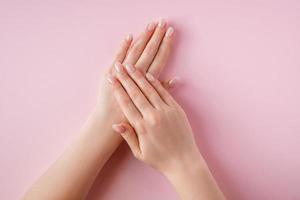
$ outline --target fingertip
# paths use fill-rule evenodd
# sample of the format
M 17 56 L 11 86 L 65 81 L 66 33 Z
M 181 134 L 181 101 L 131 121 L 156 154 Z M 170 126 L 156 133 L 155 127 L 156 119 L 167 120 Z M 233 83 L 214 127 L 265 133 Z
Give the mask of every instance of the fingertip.
M 121 73 L 123 72 L 123 67 L 121 63 L 120 62 L 116 62 L 114 67 L 115 67 L 116 72 Z
M 177 76 L 168 81 L 168 84 L 169 88 L 174 88 L 177 84 L 178 86 L 179 81 L 180 83 L 181 78 Z
M 158 23 L 158 27 L 163 28 L 166 26 L 166 20 L 163 18 L 161 18 Z
M 109 74 L 107 77 L 107 81 L 111 84 L 115 84 L 117 81 L 115 77 L 113 75 Z
M 174 28 L 173 27 L 169 27 L 166 32 L 165 36 L 169 38 L 173 36 L 174 34 Z
M 126 39 L 127 42 L 131 42 L 133 39 L 133 38 L 132 34 L 128 34 L 125 39 Z
M 147 31 L 151 32 L 155 30 L 154 29 L 156 28 L 156 23 L 154 22 L 150 22 L 147 26 Z
M 126 127 L 121 124 L 113 124 L 112 127 L 113 130 L 121 134 L 126 132 Z
M 136 69 L 132 64 L 128 63 L 124 65 L 126 66 L 125 67 L 127 71 L 129 74 L 133 74 L 134 73 Z

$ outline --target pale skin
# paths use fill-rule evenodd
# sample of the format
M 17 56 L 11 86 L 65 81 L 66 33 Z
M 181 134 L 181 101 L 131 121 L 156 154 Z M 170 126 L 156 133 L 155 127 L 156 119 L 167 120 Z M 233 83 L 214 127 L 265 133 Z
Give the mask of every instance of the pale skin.
M 147 73 L 146 76 L 132 65 L 127 64 L 125 69 L 121 63 L 116 63 L 115 68 L 117 72 L 115 76 L 109 76 L 108 81 L 114 86 L 114 95 L 129 123 L 121 123 L 113 125 L 114 130 L 120 133 L 126 141 L 131 149 L 134 156 L 139 160 L 149 165 L 160 172 L 165 175 L 177 191 L 181 199 L 188 200 L 211 199 L 224 199 L 224 196 L 218 187 L 196 145 L 191 127 L 184 111 L 156 78 L 151 73 Z
M 155 81 L 151 83 L 144 78 L 152 89 L 150 95 L 155 94 L 159 96 L 160 92 L 152 83 L 158 83 L 157 79 L 167 62 L 172 46 L 174 34 L 174 29 L 168 26 L 163 19 L 156 23 L 150 23 L 134 42 L 131 36 L 127 36 L 117 53 L 112 66 L 108 68 L 101 82 L 97 104 L 82 128 L 78 136 L 67 148 L 63 153 L 35 183 L 27 191 L 22 199 L 33 200 L 39 199 L 48 200 L 84 199 L 89 191 L 97 175 L 124 138 L 137 158 L 153 167 L 165 175 L 175 188 L 182 199 L 222 199 L 223 197 L 199 152 L 192 136 L 192 131 L 182 109 L 177 105 L 166 89 L 173 87 L 177 80 L 176 78 L 163 82 L 159 82 L 159 86 L 163 88 L 177 108 L 160 116 L 166 122 L 170 122 L 163 126 L 158 126 L 151 130 L 155 121 L 142 118 L 144 126 L 147 130 L 137 128 L 133 118 L 128 116 L 129 111 L 125 109 L 123 103 L 125 98 L 134 104 L 135 99 L 128 96 L 133 90 L 123 90 L 129 81 L 133 81 L 133 76 L 129 76 L 123 65 L 134 66 L 135 74 L 140 74 L 140 78 L 150 73 Z M 147 102 L 147 97 L 141 92 L 142 86 L 136 85 L 135 91 Z M 141 111 L 140 107 L 135 107 L 136 111 L 146 115 L 153 116 L 150 112 L 146 113 L 144 107 Z M 171 120 L 177 120 L 181 122 L 175 128 L 171 124 Z M 169 144 L 171 134 L 175 137 L 174 144 Z M 114 69 L 115 64 L 121 68 L 122 74 Z M 190 165 L 191 159 L 197 160 L 196 165 Z M 146 133 L 153 136 L 141 139 Z M 180 130 L 179 132 L 174 135 L 173 130 Z M 157 100 L 163 101 L 161 96 Z M 110 84 L 105 78 L 109 78 Z M 158 132 L 164 132 L 161 136 Z M 117 135 L 116 131 L 122 133 Z

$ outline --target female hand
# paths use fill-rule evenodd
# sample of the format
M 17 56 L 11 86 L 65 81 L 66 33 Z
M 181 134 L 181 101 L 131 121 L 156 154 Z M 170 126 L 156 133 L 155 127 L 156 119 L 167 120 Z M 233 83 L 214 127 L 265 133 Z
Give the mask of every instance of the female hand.
M 113 126 L 114 130 L 118 131 L 128 143 L 135 157 L 165 174 L 175 163 L 181 162 L 187 159 L 200 159 L 200 154 L 196 145 L 190 125 L 186 116 L 183 110 L 161 84 L 151 73 L 147 73 L 146 77 L 137 69 L 133 65 L 127 64 L 125 69 L 120 63 L 116 63 L 116 79 L 112 76 L 107 77 L 112 84 L 113 82 L 115 97 L 125 115 L 131 124 L 123 123 Z
M 116 77 L 112 76 L 108 76 L 108 81 L 113 84 L 114 91 L 114 95 L 117 101 L 130 124 L 126 123 L 122 123 L 113 125 L 113 129 L 121 134 L 130 147 L 135 157 L 156 169 L 166 176 L 175 188 L 182 199 L 187 200 L 212 199 L 225 199 L 217 185 L 206 164 L 197 148 L 193 135 L 191 127 L 185 113 L 163 86 L 151 73 L 147 73 L 145 78 L 143 74 L 137 69 L 133 65 L 127 64 L 125 69 L 121 63 L 116 63 L 115 67 L 117 72 Z

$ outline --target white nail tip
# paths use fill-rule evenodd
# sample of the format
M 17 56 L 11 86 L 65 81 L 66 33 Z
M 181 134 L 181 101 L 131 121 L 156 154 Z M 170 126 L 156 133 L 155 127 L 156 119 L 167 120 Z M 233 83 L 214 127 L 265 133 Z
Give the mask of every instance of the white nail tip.
M 160 27 L 164 27 L 166 23 L 165 19 L 160 19 L 158 25 Z
M 133 37 L 130 33 L 129 35 L 127 35 L 126 39 L 127 41 L 131 41 Z
M 171 37 L 172 36 L 174 32 L 174 28 L 173 27 L 169 27 L 166 33 L 166 37 Z

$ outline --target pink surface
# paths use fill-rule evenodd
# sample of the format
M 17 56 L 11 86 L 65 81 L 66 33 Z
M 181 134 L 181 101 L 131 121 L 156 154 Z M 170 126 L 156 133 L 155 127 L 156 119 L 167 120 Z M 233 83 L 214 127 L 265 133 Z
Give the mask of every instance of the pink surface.
M 17 2 L 1 0 L 0 5 L 0 141 L 0 198 L 7 200 L 18 199 L 25 190 L 63 150 L 77 132 L 94 104 L 99 78 L 103 69 L 110 64 L 114 52 L 122 38 L 129 32 L 137 33 L 151 20 L 164 16 L 175 26 L 177 38 L 174 53 L 168 66 L 168 76 L 177 75 L 182 76 L 183 84 L 176 92 L 176 96 L 187 111 L 192 123 L 199 146 L 228 199 L 273 199 L 300 199 L 299 187 L 300 183 L 300 30 L 300 1 L 230 1 L 188 0 L 180 2 L 155 0 L 151 1 L 24 1 Z M 132 158 L 127 146 L 123 145 L 113 157 L 100 175 L 90 194 L 88 199 L 124 200 L 151 199 L 177 199 L 175 192 L 162 176 Z

